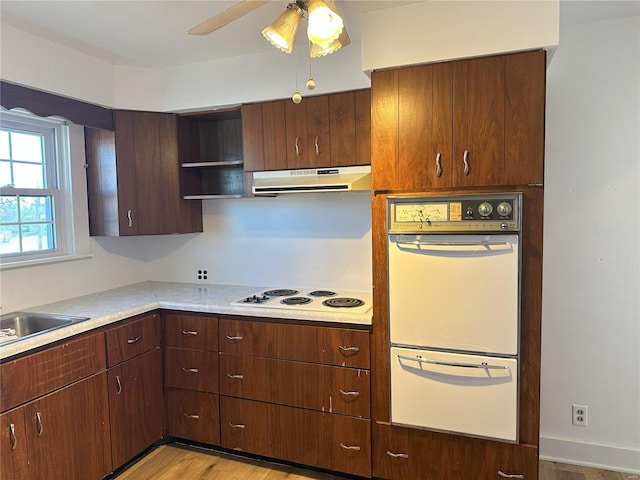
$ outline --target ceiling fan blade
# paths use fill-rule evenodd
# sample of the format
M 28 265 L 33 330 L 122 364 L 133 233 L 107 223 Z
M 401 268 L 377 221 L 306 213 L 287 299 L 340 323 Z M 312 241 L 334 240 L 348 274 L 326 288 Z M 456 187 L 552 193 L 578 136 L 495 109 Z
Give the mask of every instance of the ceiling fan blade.
M 239 3 L 204 21 L 188 30 L 188 35 L 207 35 L 245 15 L 269 2 L 271 0 L 244 0 Z
M 344 27 L 342 32 L 338 38 L 343 48 L 344 47 L 345 47 L 351 43 L 351 41 L 346 29 L 346 27 Z M 324 3 L 334 12 L 339 15 L 334 0 L 324 0 Z

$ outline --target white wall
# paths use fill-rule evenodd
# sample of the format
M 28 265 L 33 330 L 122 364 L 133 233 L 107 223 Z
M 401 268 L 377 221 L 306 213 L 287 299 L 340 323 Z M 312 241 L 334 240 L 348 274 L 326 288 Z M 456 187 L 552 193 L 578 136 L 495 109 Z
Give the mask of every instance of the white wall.
M 562 29 L 561 43 L 548 70 L 545 185 L 545 214 L 541 412 L 541 452 L 543 456 L 570 462 L 609 466 L 623 470 L 640 471 L 640 91 L 640 17 L 568 26 Z M 588 426 L 582 427 L 571 425 L 571 407 L 574 403 L 588 406 Z

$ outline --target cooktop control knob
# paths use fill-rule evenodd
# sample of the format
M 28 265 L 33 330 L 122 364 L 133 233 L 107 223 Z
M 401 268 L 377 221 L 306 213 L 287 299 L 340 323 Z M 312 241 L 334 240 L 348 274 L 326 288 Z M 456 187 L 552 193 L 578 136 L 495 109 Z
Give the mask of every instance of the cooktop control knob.
M 491 204 L 487 202 L 482 202 L 478 207 L 478 212 L 482 217 L 487 217 L 492 214 L 493 208 Z
M 501 216 L 507 216 L 511 213 L 512 209 L 512 207 L 510 203 L 506 202 L 501 202 L 497 207 L 497 213 Z

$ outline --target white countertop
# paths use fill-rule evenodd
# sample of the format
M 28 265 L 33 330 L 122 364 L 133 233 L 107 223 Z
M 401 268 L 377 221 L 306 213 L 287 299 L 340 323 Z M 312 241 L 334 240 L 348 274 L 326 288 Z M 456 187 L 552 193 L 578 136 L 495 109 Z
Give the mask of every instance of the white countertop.
M 347 324 L 372 325 L 372 308 L 365 313 L 354 313 L 341 310 L 320 312 L 311 310 L 256 307 L 231 304 L 236 300 L 266 289 L 253 286 L 236 286 L 205 284 L 188 284 L 150 281 L 48 304 L 22 310 L 22 311 L 86 317 L 90 319 L 9 343 L 0 344 L 0 360 L 121 320 L 157 309 L 178 310 L 199 313 L 225 314 L 254 317 L 263 317 Z

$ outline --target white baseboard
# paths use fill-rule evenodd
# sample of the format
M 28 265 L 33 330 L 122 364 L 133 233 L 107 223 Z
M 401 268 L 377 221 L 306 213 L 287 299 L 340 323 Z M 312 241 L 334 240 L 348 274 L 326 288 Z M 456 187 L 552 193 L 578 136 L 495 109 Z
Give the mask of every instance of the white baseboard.
M 579 442 L 566 439 L 540 436 L 540 459 L 616 471 L 640 475 L 640 449 Z

